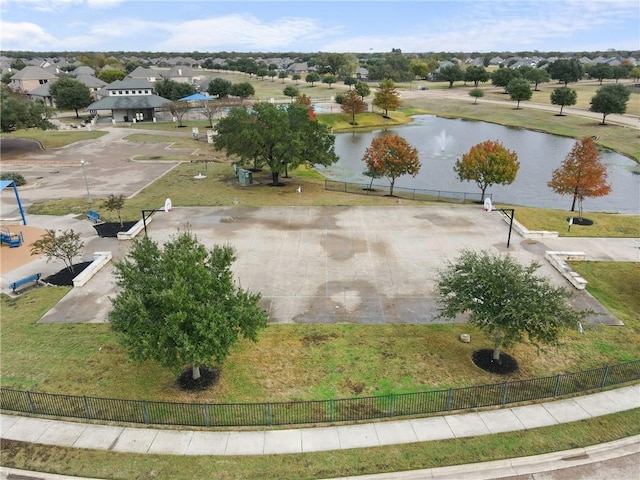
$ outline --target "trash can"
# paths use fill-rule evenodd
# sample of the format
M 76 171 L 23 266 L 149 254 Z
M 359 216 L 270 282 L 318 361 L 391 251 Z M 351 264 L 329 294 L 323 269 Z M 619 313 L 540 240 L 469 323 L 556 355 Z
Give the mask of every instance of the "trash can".
M 249 185 L 252 183 L 252 172 L 248 170 L 242 169 L 238 169 L 238 179 L 240 184 L 244 186 Z

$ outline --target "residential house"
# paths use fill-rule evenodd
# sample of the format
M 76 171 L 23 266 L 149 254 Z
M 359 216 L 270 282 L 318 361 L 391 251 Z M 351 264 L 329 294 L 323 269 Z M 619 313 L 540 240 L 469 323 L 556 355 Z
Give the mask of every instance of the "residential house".
M 110 111 L 113 121 L 120 122 L 153 121 L 156 115 L 156 109 L 165 107 L 171 103 L 171 101 L 162 97 L 155 95 L 153 85 L 145 80 L 133 79 L 125 79 L 111 83 L 104 88 L 108 94 L 107 96 L 89 105 L 86 109 L 93 113 L 103 111 Z
M 101 80 L 94 76 L 85 74 L 80 74 L 74 79 L 76 80 L 89 88 L 92 98 L 96 99 L 98 96 L 98 91 L 109 84 Z
M 139 80 L 141 79 L 151 83 L 156 83 L 157 79 L 160 74 L 159 72 L 150 68 L 146 68 L 141 66 L 139 66 L 128 74 L 125 78 L 131 79 L 135 79 Z
M 310 70 L 307 64 L 307 62 L 295 62 L 290 65 L 286 68 L 286 72 L 290 75 L 298 74 L 299 75 L 303 75 L 309 72 Z
M 45 69 L 37 66 L 27 66 L 13 75 L 10 80 L 9 86 L 13 91 L 23 93 L 28 93 L 40 86 L 56 80 L 58 77 Z
M 180 83 L 188 83 L 193 84 L 195 77 L 199 76 L 196 75 L 191 67 L 182 65 L 176 65 L 167 72 L 162 73 L 161 76 L 170 80 Z

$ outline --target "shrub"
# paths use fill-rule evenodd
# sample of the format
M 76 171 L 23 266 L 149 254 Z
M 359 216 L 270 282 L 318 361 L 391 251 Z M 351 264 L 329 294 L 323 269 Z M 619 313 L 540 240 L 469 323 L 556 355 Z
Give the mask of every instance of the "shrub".
M 335 102 L 339 104 L 342 104 L 345 98 L 345 95 L 343 94 L 339 94 L 335 95 Z
M 15 182 L 16 186 L 22 186 L 26 184 L 26 181 L 23 175 L 18 173 L 12 172 L 7 172 L 5 173 L 1 173 L 0 176 L 0 180 L 12 180 Z

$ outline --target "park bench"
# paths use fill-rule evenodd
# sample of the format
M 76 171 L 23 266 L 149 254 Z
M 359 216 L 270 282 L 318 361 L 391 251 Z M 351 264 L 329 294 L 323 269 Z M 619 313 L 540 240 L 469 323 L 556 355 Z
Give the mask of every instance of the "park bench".
M 41 273 L 37 273 L 12 283 L 9 285 L 12 290 L 13 293 L 16 293 L 16 290 L 21 287 L 30 283 L 34 281 L 37 286 L 41 277 Z
M 94 223 L 98 223 L 100 220 L 100 215 L 98 212 L 91 210 L 89 210 L 86 215 L 87 219 L 88 219 L 94 222 Z

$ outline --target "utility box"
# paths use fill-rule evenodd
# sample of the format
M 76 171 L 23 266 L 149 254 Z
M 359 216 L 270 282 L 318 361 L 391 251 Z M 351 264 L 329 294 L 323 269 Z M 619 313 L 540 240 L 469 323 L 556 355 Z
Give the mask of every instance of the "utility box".
M 246 186 L 246 185 L 250 185 L 252 182 L 252 172 L 248 170 L 242 169 L 238 169 L 238 179 L 240 184 Z

